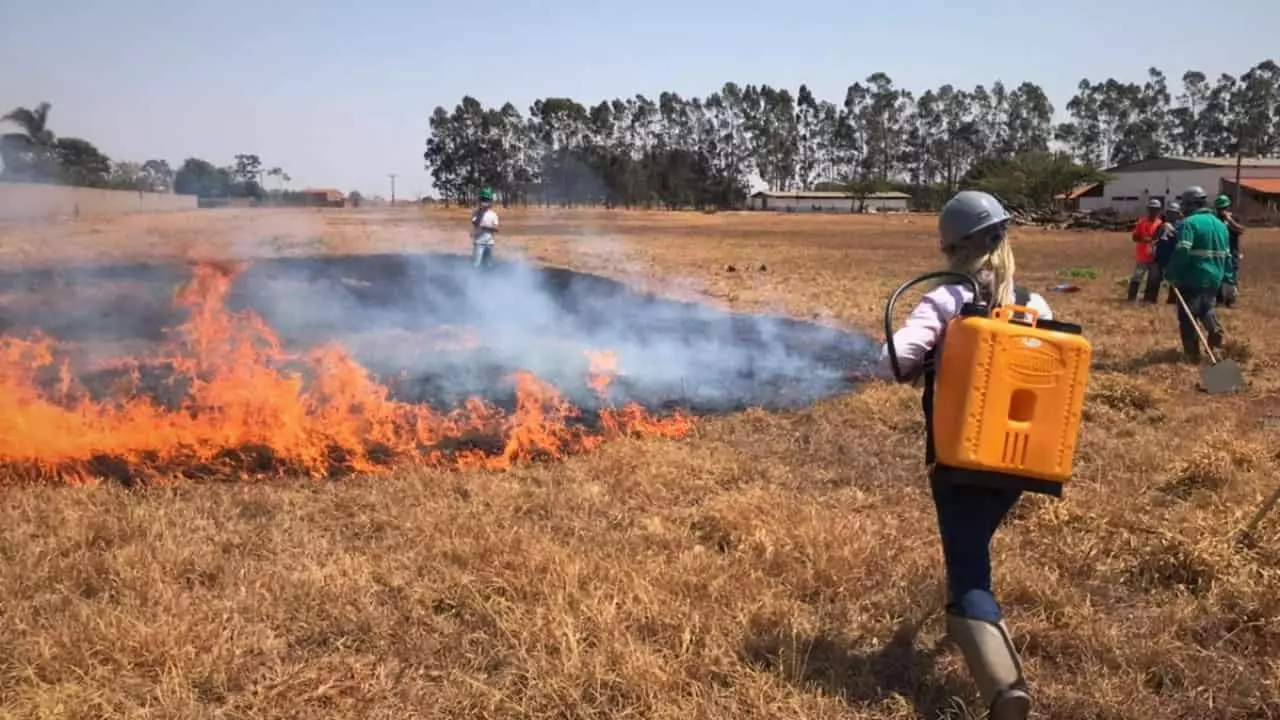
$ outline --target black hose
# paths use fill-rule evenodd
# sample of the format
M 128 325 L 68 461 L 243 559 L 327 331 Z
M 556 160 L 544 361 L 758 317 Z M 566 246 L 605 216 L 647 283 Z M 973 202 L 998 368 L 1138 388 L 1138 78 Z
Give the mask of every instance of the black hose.
M 910 287 L 929 280 L 941 278 L 950 278 L 957 279 L 969 285 L 973 293 L 974 302 L 980 302 L 981 296 L 977 280 L 969 274 L 956 271 L 945 270 L 927 273 L 919 276 L 900 285 L 892 294 L 887 302 L 884 316 L 887 348 L 889 360 L 895 377 L 898 382 L 906 382 L 912 378 L 901 374 L 893 338 L 893 311 L 900 296 Z

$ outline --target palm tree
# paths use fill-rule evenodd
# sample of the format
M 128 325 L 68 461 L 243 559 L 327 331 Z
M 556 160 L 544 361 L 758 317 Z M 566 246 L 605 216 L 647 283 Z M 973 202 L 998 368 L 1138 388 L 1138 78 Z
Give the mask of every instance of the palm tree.
M 47 102 L 42 102 L 34 109 L 19 107 L 0 118 L 0 122 L 7 122 L 19 126 L 23 132 L 0 135 L 0 159 L 4 164 L 4 174 L 26 176 L 30 179 L 36 179 L 52 170 L 55 136 L 48 126 L 48 117 L 52 106 Z
M 47 102 L 42 102 L 34 110 L 23 107 L 19 107 L 0 118 L 0 121 L 6 121 L 20 126 L 28 139 L 37 145 L 50 146 L 54 143 L 55 136 L 48 128 L 48 117 L 52 106 Z

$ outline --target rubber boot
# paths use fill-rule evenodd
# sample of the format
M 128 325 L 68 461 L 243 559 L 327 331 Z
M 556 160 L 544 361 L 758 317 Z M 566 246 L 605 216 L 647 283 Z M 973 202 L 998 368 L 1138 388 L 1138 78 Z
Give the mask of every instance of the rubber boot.
M 1221 327 L 1213 327 L 1208 329 L 1207 336 L 1207 341 L 1210 349 L 1217 353 L 1222 350 L 1224 342 L 1224 333 Z
M 1127 301 L 1131 303 L 1136 302 L 1141 284 L 1139 280 L 1130 280 L 1127 290 Z
M 1167 295 L 1166 304 L 1172 305 L 1176 303 L 1176 299 L 1173 287 L 1170 285 Z
M 995 623 L 948 614 L 948 633 L 960 648 L 970 673 L 988 710 L 990 720 L 1026 720 L 1030 715 L 1031 701 L 1018 656 L 1003 622 Z
M 1183 351 L 1185 360 L 1188 364 L 1199 365 L 1202 360 L 1202 348 L 1201 343 L 1197 341 L 1193 341 L 1189 344 L 1183 342 Z

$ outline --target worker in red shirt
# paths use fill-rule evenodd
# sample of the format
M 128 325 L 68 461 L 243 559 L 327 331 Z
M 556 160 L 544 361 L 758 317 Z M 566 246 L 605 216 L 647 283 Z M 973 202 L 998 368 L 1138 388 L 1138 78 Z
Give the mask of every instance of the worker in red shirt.
M 1146 216 L 1139 219 L 1133 230 L 1132 237 L 1135 247 L 1135 266 L 1128 285 L 1127 301 L 1135 303 L 1144 278 L 1146 282 L 1143 300 L 1148 303 L 1156 303 L 1162 278 L 1161 268 L 1156 261 L 1154 245 L 1157 233 L 1164 222 L 1162 216 L 1163 202 L 1158 198 L 1152 198 L 1148 203 Z

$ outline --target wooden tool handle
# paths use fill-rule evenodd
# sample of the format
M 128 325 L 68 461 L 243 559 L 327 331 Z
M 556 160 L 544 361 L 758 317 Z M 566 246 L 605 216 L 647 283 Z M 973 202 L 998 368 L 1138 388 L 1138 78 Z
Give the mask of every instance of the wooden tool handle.
M 1182 295 L 1176 286 L 1171 287 L 1180 305 L 1189 318 L 1198 337 L 1202 347 L 1208 354 L 1211 364 L 1217 365 L 1216 358 L 1201 328 L 1198 320 L 1190 311 Z

